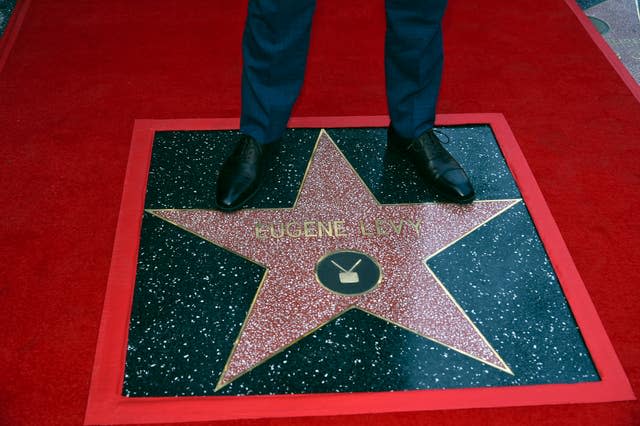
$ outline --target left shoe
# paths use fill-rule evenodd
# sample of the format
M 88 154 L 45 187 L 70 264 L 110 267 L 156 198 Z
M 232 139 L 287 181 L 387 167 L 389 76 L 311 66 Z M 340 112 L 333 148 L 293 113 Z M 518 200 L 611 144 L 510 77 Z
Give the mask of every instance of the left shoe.
M 277 148 L 277 142 L 266 144 L 261 144 L 251 137 L 246 135 L 242 135 L 231 155 L 226 159 L 221 168 L 217 182 L 216 197 L 216 204 L 219 210 L 230 212 L 237 210 L 255 195 L 261 185 L 269 163 Z
M 471 202 L 475 197 L 474 189 L 468 176 L 460 165 L 442 145 L 441 142 L 432 129 L 414 139 L 403 138 L 389 125 L 387 145 L 389 149 L 402 153 L 409 158 L 417 170 L 438 193 L 448 200 L 462 204 Z

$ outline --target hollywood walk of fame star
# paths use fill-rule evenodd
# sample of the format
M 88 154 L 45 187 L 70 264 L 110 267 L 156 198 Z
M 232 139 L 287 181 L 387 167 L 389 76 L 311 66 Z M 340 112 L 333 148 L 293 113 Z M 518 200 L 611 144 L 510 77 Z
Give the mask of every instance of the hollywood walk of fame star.
M 294 207 L 271 209 L 248 209 L 229 214 L 213 210 L 187 209 L 148 210 L 154 215 L 263 266 L 266 271 L 217 386 L 221 388 L 350 309 L 359 309 L 512 375 L 512 372 L 427 265 L 426 261 L 516 204 L 521 200 L 497 200 L 479 201 L 466 205 L 435 203 L 383 205 L 378 202 L 326 132 L 321 130 Z M 380 282 L 360 294 L 346 294 L 330 290 L 317 279 L 316 270 L 322 259 L 337 252 L 361 253 L 380 266 Z M 336 274 L 343 272 L 346 282 L 359 280 L 354 272 L 337 265 Z

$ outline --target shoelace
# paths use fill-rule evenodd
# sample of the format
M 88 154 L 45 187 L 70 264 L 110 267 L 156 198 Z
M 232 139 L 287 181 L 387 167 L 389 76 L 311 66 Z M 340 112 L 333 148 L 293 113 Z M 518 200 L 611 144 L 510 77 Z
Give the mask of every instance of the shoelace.
M 436 142 L 439 142 L 441 144 L 448 144 L 450 141 L 450 137 L 445 133 L 441 131 L 434 128 L 432 131 L 433 135 L 423 139 L 416 139 L 406 148 L 411 150 L 415 143 L 419 144 L 427 142 L 432 145 L 436 145 Z M 442 140 L 436 135 L 442 135 L 446 140 Z
M 241 150 L 237 153 L 238 158 L 243 159 L 251 159 L 257 157 L 259 154 L 258 147 L 254 144 L 250 143 L 248 139 L 243 142 Z

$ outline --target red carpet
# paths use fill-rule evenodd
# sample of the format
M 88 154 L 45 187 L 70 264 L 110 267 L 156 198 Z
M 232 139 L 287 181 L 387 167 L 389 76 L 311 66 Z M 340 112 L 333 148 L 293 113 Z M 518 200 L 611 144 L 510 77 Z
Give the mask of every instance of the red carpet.
M 237 117 L 239 113 L 240 40 L 246 4 L 238 1 L 111 1 L 107 2 L 34 0 L 0 75 L 0 192 L 6 212 L 1 228 L 0 269 L 1 374 L 0 424 L 82 424 L 132 128 L 135 118 Z M 540 185 L 636 393 L 640 388 L 639 273 L 637 242 L 640 238 L 640 223 L 632 197 L 639 184 L 640 105 L 562 0 L 515 1 L 481 0 L 473 2 L 451 0 L 446 23 L 446 66 L 440 113 L 500 112 L 505 114 Z M 382 0 L 324 1 L 318 5 L 306 83 L 295 116 L 373 115 L 386 113 L 382 59 L 384 20 Z M 530 407 L 325 418 L 230 422 L 237 425 L 412 424 L 514 424 L 640 424 L 640 404 L 635 402 L 604 404 Z

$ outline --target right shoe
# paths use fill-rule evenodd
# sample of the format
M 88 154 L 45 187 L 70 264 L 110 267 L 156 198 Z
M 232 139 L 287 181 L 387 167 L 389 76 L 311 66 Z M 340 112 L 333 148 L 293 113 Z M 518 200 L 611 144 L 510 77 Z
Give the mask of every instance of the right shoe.
M 223 164 L 218 177 L 216 193 L 216 202 L 218 209 L 229 212 L 237 210 L 255 195 L 262 183 L 264 175 L 277 143 L 261 144 L 251 137 L 246 135 L 242 135 L 231 155 L 227 158 Z
M 457 203 L 463 204 L 472 202 L 475 197 L 475 193 L 471 181 L 461 166 L 442 145 L 434 130 L 430 129 L 417 138 L 413 139 L 404 138 L 397 133 L 391 124 L 388 129 L 388 148 L 404 155 L 412 162 L 419 173 L 439 194 L 448 200 Z

